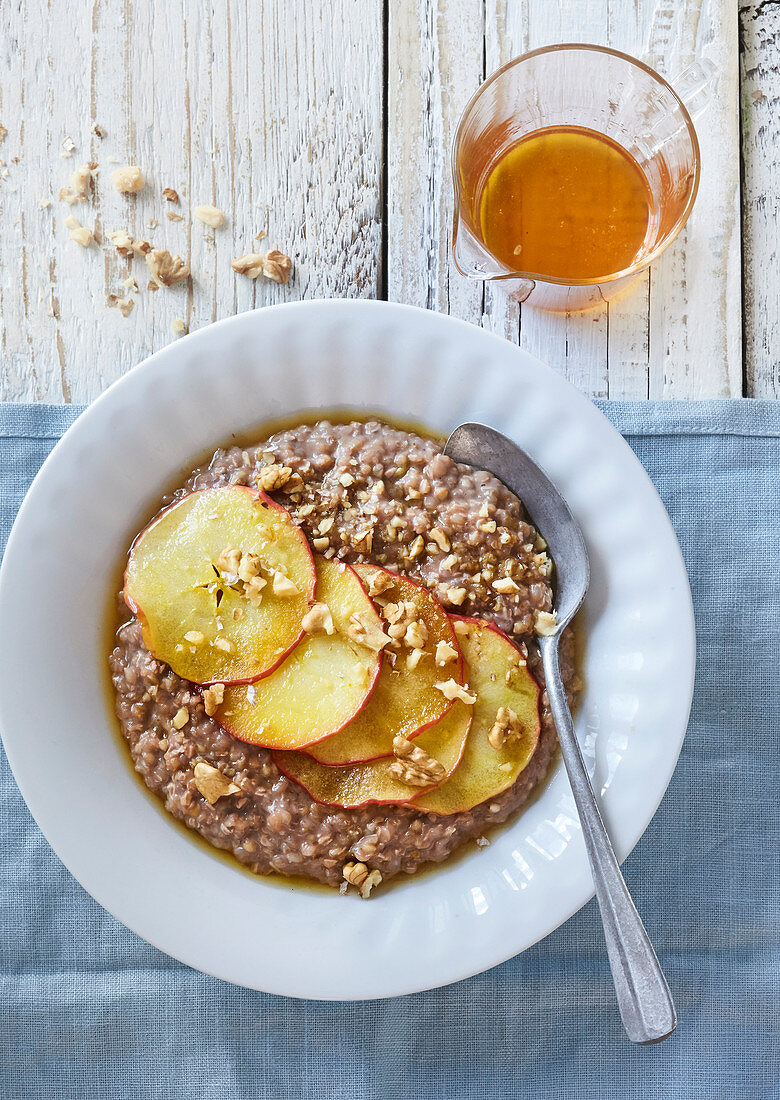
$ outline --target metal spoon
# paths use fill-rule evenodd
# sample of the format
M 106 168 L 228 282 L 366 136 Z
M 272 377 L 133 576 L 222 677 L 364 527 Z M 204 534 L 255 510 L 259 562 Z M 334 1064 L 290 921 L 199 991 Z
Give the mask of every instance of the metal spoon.
M 669 987 L 623 878 L 602 819 L 577 740 L 561 676 L 558 644 L 561 633 L 582 604 L 589 584 L 589 563 L 583 536 L 565 501 L 545 474 L 524 451 L 500 433 L 484 425 L 469 423 L 458 426 L 448 438 L 444 451 L 452 460 L 491 472 L 521 499 L 532 521 L 547 542 L 556 567 L 555 613 L 558 626 L 554 634 L 538 638 L 549 700 L 562 753 L 580 819 L 605 933 L 607 950 L 623 1024 L 630 1040 L 640 1044 L 657 1043 L 670 1035 L 676 1027 L 676 1013 Z

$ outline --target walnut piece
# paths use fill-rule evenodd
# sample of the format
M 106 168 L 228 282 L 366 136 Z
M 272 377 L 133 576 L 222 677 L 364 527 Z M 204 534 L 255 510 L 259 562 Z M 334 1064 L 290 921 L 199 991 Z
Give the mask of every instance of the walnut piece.
M 417 649 L 422 649 L 428 637 L 428 630 L 422 620 L 415 620 L 408 624 L 404 636 L 405 643 L 412 648 Z
M 516 713 L 510 708 L 502 706 L 498 709 L 495 721 L 488 735 L 488 742 L 494 749 L 499 750 L 506 744 L 516 742 L 522 734 L 523 727 Z
M 195 207 L 192 212 L 194 217 L 204 224 L 216 229 L 222 227 L 225 221 L 225 215 L 223 211 L 215 206 L 207 204 Z
M 263 263 L 263 272 L 264 276 L 280 284 L 288 284 L 292 266 L 292 262 L 290 258 L 278 250 L 271 250 L 265 255 Z
M 183 728 L 189 720 L 189 712 L 187 708 L 181 707 L 177 711 L 172 720 L 172 724 L 176 730 Z
M 232 269 L 238 273 L 252 279 L 257 279 L 263 272 L 263 255 L 258 253 L 250 253 L 234 259 L 231 264 Z
M 325 633 L 329 635 L 335 634 L 335 628 L 330 610 L 325 603 L 318 602 L 313 604 L 309 611 L 304 616 L 301 624 L 304 631 L 309 634 Z
M 146 254 L 146 262 L 153 278 L 161 286 L 169 287 L 176 283 L 187 279 L 191 273 L 189 267 L 179 256 L 172 254 L 167 250 L 161 249 L 153 249 Z
M 212 806 L 219 798 L 229 795 L 241 793 L 241 789 L 226 776 L 212 765 L 204 761 L 197 761 L 193 769 L 195 786 L 208 803 Z
M 554 612 L 537 611 L 535 614 L 535 631 L 538 636 L 550 636 L 556 633 L 558 626 Z
M 296 596 L 300 594 L 298 587 L 290 579 L 280 572 L 276 571 L 273 575 L 272 584 L 272 590 L 274 594 L 283 598 Z
M 393 577 L 383 571 L 377 570 L 369 577 L 368 587 L 369 595 L 373 597 L 380 595 L 394 587 L 395 581 Z
M 455 606 L 461 606 L 467 598 L 467 589 L 463 587 L 456 587 L 447 589 L 445 597 L 448 602 Z
M 79 225 L 71 230 L 69 234 L 69 238 L 84 248 L 89 247 L 93 239 L 92 230 L 87 227 Z
M 166 201 L 173 203 L 179 203 L 179 195 L 173 188 L 165 187 L 162 193 Z
M 260 469 L 256 481 L 257 487 L 264 491 L 271 492 L 280 489 L 285 486 L 293 475 L 292 469 L 286 466 L 276 463 L 272 463 Z
M 356 886 L 359 890 L 361 898 L 368 899 L 373 888 L 379 885 L 382 881 L 381 873 L 377 870 L 369 871 L 368 867 L 362 862 L 349 862 L 344 865 L 342 872 L 345 881 L 351 885 Z
M 500 594 L 505 595 L 516 593 L 520 591 L 519 587 L 511 577 L 503 577 L 493 581 L 491 587 Z
M 449 700 L 459 699 L 468 705 L 473 705 L 476 701 L 476 695 L 469 694 L 468 689 L 468 685 L 460 685 L 452 678 L 445 682 L 438 682 L 433 686 L 440 691 Z
M 444 766 L 418 746 L 401 735 L 396 735 L 393 740 L 393 752 L 396 759 L 389 766 L 389 771 L 407 786 L 425 787 L 443 779 L 446 773 Z
M 437 644 L 435 656 L 435 661 L 437 666 L 444 666 L 449 662 L 458 658 L 458 652 L 450 643 L 445 640 L 440 640 Z
M 178 335 L 180 335 L 186 332 L 186 325 L 185 321 L 181 318 L 175 318 L 172 323 L 171 327 L 173 332 Z
M 145 185 L 145 179 L 142 171 L 140 167 L 136 165 L 126 165 L 112 171 L 112 180 L 114 188 L 118 191 L 124 193 L 138 193 Z
M 204 706 L 206 715 L 210 717 L 215 714 L 219 706 L 223 703 L 225 687 L 224 683 L 217 683 L 205 688 L 203 694 Z
M 384 633 L 374 617 L 369 611 L 360 611 L 351 615 L 347 631 L 349 636 L 359 644 L 375 652 L 380 652 L 392 639 Z

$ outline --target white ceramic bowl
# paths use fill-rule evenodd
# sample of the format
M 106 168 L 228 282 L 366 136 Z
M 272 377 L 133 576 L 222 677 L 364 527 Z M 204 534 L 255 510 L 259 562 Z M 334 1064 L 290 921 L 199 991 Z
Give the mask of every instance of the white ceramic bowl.
M 593 884 L 564 770 L 560 765 L 539 798 L 488 846 L 374 896 L 369 902 L 253 877 L 193 840 L 136 781 L 112 724 L 106 690 L 105 608 L 120 558 L 170 480 L 203 452 L 270 418 L 309 409 L 354 406 L 412 418 L 445 432 L 462 420 L 483 420 L 517 440 L 545 467 L 568 500 L 583 528 L 592 560 L 592 583 L 587 602 L 586 696 L 576 725 L 593 764 L 607 824 L 622 859 L 645 830 L 669 782 L 684 736 L 693 685 L 694 631 L 688 582 L 675 535 L 655 490 L 628 446 L 590 402 L 552 371 L 517 348 L 463 322 L 407 307 L 364 301 L 320 301 L 267 308 L 218 323 L 155 354 L 108 390 L 69 430 L 41 469 L 19 513 L 0 574 L 0 726 L 15 778 L 42 831 L 73 875 L 111 913 L 150 942 L 184 962 L 237 984 L 298 997 L 345 999 L 391 996 L 448 983 L 496 965 L 549 933 L 590 899 Z

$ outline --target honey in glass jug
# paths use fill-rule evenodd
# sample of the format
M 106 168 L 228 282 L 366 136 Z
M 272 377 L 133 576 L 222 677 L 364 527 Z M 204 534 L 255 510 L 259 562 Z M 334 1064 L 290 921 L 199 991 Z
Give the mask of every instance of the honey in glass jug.
M 714 69 L 708 61 L 697 62 L 677 80 L 678 91 L 645 64 L 608 48 L 574 44 L 547 47 L 515 59 L 486 81 L 468 103 L 458 129 L 453 152 L 455 192 L 454 257 L 459 270 L 470 277 L 498 283 L 516 299 L 541 308 L 568 310 L 585 308 L 607 300 L 653 260 L 679 233 L 692 210 L 700 174 L 699 147 L 687 102 L 696 114 L 703 108 Z

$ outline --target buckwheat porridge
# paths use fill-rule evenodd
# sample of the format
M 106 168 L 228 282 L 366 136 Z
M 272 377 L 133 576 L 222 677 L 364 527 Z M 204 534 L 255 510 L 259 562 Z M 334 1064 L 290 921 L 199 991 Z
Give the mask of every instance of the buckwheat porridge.
M 550 557 L 517 498 L 490 474 L 455 464 L 433 440 L 376 421 L 335 423 L 324 420 L 278 432 L 254 447 L 220 449 L 175 492 L 132 546 L 124 588 L 124 615 L 110 660 L 117 714 L 137 772 L 173 816 L 259 874 L 301 875 L 364 897 L 393 877 L 445 859 L 465 842 L 485 843 L 484 832 L 519 810 L 548 772 L 556 743 L 535 638 L 553 628 Z M 572 703 L 578 683 L 571 633 L 561 643 L 562 669 Z

